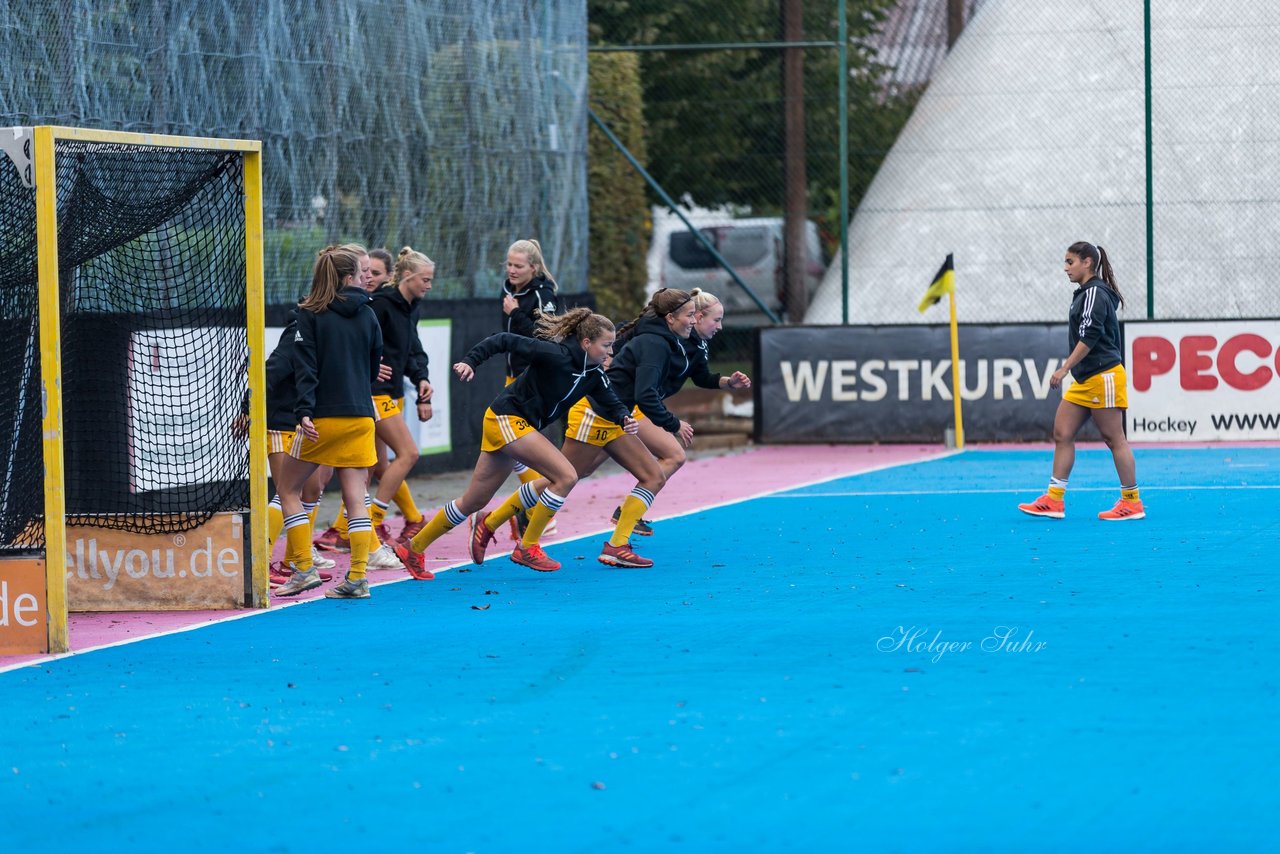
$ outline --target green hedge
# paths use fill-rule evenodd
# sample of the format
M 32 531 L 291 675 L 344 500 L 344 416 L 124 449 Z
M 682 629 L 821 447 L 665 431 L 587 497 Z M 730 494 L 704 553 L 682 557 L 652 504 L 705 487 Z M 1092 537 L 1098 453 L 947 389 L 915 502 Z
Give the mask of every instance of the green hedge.
M 651 225 L 644 180 L 597 127 L 591 123 L 588 154 L 588 189 L 590 214 L 588 259 L 590 291 L 595 295 L 599 312 L 618 321 L 636 317 L 645 302 L 646 261 Z M 589 56 L 590 107 L 642 164 L 646 162 L 642 90 L 636 53 L 594 53 Z

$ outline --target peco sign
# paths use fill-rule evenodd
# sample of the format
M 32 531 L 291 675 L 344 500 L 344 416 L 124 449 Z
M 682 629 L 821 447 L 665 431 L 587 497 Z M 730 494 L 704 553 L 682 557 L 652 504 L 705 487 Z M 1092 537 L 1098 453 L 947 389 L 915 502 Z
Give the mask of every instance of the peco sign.
M 1125 324 L 1129 381 L 1129 436 L 1135 440 L 1211 441 L 1218 440 L 1272 440 L 1280 438 L 1280 320 L 1231 321 L 1129 322 Z

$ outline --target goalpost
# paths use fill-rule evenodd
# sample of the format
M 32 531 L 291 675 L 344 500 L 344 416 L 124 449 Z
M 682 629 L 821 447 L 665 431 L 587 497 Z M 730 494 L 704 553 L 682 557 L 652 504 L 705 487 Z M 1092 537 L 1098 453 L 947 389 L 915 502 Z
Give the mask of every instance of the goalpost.
M 146 610 L 267 606 L 266 456 L 261 171 L 261 142 L 41 126 L 1 129 L 0 194 L 0 412 L 9 430 L 0 495 L 0 653 L 68 651 L 67 610 Z M 248 400 L 247 436 L 240 407 Z

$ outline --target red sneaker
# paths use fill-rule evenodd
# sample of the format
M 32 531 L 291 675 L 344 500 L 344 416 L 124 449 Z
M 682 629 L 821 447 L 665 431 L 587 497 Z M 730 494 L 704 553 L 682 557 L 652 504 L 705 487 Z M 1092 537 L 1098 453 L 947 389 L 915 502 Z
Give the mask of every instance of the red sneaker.
M 561 564 L 548 556 L 537 543 L 526 548 L 518 544 L 510 556 L 512 561 L 538 571 L 549 572 L 561 569 Z
M 378 539 L 381 544 L 392 544 L 396 541 L 391 535 L 385 523 L 381 523 L 374 527 L 374 531 Z
M 324 550 L 350 553 L 350 540 L 335 528 L 331 527 L 314 540 L 314 545 Z
M 286 582 L 292 574 L 292 570 L 285 566 L 284 561 L 271 561 L 269 569 L 269 581 L 272 586 L 277 586 Z
M 1061 499 L 1055 499 L 1046 494 L 1032 502 L 1017 505 L 1019 510 L 1030 515 L 1058 519 L 1065 518 L 1065 502 Z
M 401 532 L 394 542 L 401 544 L 407 548 L 412 538 L 425 527 L 427 520 L 425 516 L 417 522 L 406 522 Z
M 495 532 L 487 526 L 485 519 L 488 511 L 482 509 L 471 516 L 471 531 L 470 550 L 471 560 L 477 565 L 483 564 L 487 547 L 495 536 Z
M 1098 513 L 1098 519 L 1105 521 L 1116 521 L 1137 520 L 1145 518 L 1145 512 L 1141 500 L 1131 501 L 1122 498 L 1109 510 Z
M 602 552 L 598 558 L 599 562 L 612 566 L 630 568 L 649 568 L 655 565 L 653 561 L 635 554 L 631 548 L 629 542 L 618 546 L 611 545 L 606 541 Z
M 403 546 L 397 544 L 394 548 L 398 557 L 413 578 L 420 580 L 431 580 L 435 578 L 434 573 L 425 568 L 424 554 L 420 552 L 415 552 L 411 548 Z
M 282 561 L 274 561 L 270 563 L 269 574 L 269 583 L 273 586 L 277 586 L 288 581 L 292 575 L 292 570 Z M 317 569 L 318 574 L 322 581 L 329 581 L 333 579 L 333 572 L 326 570 L 321 570 Z

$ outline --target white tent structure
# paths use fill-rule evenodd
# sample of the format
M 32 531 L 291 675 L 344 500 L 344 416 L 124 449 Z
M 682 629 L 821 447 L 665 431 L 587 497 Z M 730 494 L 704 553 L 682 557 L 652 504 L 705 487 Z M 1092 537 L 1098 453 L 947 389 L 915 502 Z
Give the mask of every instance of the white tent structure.
M 1078 239 L 1102 244 L 1108 251 L 1127 302 L 1122 318 L 1147 316 L 1146 163 L 1143 3 L 1064 0 L 985 0 L 951 52 L 943 62 L 851 220 L 849 239 L 849 323 L 939 322 L 946 312 L 917 313 L 916 304 L 948 252 L 954 254 L 960 321 L 1064 320 L 1071 289 L 1061 269 L 1064 249 Z M 1152 0 L 1154 316 L 1160 318 L 1276 316 L 1280 298 L 1280 6 L 1248 0 Z M 812 302 L 807 323 L 842 323 L 841 261 L 837 256 Z

